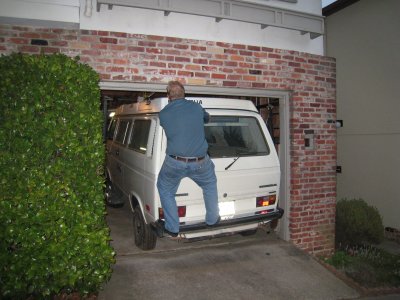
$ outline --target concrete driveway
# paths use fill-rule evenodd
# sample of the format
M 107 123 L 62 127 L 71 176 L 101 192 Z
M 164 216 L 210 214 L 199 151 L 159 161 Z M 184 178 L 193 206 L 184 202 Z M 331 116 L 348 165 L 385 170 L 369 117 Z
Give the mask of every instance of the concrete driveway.
M 265 230 L 258 230 L 257 234 L 249 237 L 243 237 L 239 235 L 192 243 L 181 243 L 164 238 L 159 240 L 156 248 L 151 251 L 141 251 L 134 246 L 131 214 L 127 205 L 120 209 L 109 208 L 107 219 L 111 229 L 112 244 L 117 253 L 117 260 L 112 277 L 97 299 L 229 299 L 354 299 L 360 296 L 358 292 L 341 281 L 312 258 L 289 243 L 278 239 L 274 233 L 267 234 Z

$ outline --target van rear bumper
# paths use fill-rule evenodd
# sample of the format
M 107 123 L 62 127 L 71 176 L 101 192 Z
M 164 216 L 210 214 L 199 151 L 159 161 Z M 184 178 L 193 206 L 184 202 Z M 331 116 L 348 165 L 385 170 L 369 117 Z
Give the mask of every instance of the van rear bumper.
M 275 211 L 265 214 L 259 214 L 251 216 L 248 216 L 240 218 L 221 220 L 217 225 L 209 226 L 205 223 L 189 224 L 191 225 L 185 224 L 181 224 L 179 229 L 180 233 L 185 233 L 195 231 L 204 231 L 202 230 L 208 231 L 222 228 L 237 227 L 253 224 L 256 226 L 261 223 L 265 223 L 269 222 L 273 220 L 282 218 L 284 211 L 282 208 L 277 207 Z

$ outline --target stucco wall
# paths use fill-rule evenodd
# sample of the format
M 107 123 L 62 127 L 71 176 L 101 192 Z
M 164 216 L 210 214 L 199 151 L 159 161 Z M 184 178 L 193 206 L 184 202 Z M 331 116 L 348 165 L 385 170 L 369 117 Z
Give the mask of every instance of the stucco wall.
M 327 54 L 337 58 L 337 117 L 344 120 L 344 127 L 338 130 L 338 165 L 342 165 L 342 173 L 338 175 L 338 199 L 345 198 L 362 198 L 372 205 L 377 207 L 382 215 L 385 226 L 400 228 L 400 191 L 399 187 L 400 173 L 400 157 L 399 153 L 400 145 L 400 104 L 398 90 L 400 83 L 399 75 L 400 65 L 400 41 L 398 37 L 400 25 L 399 13 L 400 9 L 400 2 L 396 0 L 375 1 L 371 0 L 362 0 L 326 18 L 327 40 Z

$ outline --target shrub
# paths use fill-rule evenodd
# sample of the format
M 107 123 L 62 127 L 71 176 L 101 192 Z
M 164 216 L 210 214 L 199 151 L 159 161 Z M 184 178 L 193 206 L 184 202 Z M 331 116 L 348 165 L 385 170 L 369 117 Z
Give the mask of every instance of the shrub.
M 63 55 L 35 56 L 14 54 L 0 57 L 0 188 L 0 298 L 24 298 L 28 296 L 43 298 L 62 292 L 77 292 L 84 294 L 96 291 L 111 276 L 111 266 L 114 262 L 114 252 L 110 245 L 109 230 L 106 224 L 103 192 L 104 178 L 103 172 L 104 148 L 102 141 L 102 117 L 99 107 L 100 92 L 98 86 L 98 75 L 91 68 Z
M 368 205 L 363 199 L 352 199 L 350 200 L 344 199 L 339 201 L 338 202 L 336 208 L 336 243 L 337 247 L 342 248 L 347 246 L 367 244 L 369 243 L 376 244 L 380 243 L 383 239 L 384 233 L 384 229 L 381 216 L 376 208 Z

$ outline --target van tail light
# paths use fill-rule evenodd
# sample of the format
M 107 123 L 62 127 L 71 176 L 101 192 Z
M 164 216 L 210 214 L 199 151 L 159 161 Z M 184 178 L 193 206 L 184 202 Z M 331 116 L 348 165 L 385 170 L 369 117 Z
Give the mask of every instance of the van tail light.
M 186 215 L 186 206 L 178 206 L 178 216 L 181 217 L 185 217 Z M 159 207 L 158 209 L 159 215 L 159 219 L 164 219 L 165 217 L 164 218 L 164 213 L 163 208 Z
M 271 205 L 274 205 L 276 202 L 276 195 L 270 195 L 268 196 L 261 196 L 256 198 L 256 207 L 263 207 Z

